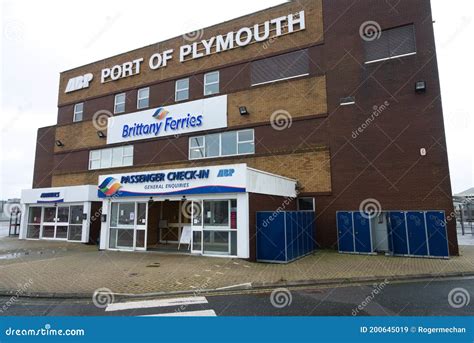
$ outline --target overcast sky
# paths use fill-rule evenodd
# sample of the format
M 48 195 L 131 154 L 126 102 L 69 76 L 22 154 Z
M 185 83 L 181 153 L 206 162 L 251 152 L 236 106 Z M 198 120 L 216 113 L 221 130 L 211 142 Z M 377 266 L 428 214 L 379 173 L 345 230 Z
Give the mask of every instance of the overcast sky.
M 143 1 L 118 0 L 112 1 L 85 0 L 75 1 L 52 1 L 0 0 L 2 4 L 1 11 L 1 82 L 0 199 L 19 197 L 21 189 L 31 188 L 36 134 L 37 128 L 56 124 L 59 72 L 204 27 L 285 2 L 272 0 L 213 1 L 209 0 Z M 474 132 L 472 104 L 472 60 L 474 28 L 474 5 L 472 0 L 432 0 L 442 92 L 453 191 L 458 192 L 474 186 Z

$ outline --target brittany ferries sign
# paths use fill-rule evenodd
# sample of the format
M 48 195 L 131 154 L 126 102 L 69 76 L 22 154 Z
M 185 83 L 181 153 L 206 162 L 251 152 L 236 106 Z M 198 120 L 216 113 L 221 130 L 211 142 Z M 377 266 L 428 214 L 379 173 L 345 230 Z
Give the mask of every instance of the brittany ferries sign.
M 167 136 L 184 134 L 206 130 L 218 129 L 227 127 L 227 95 L 198 100 L 185 103 L 156 108 L 114 117 L 108 118 L 107 144 L 119 143 Z
M 178 53 L 179 59 L 181 63 L 230 50 L 235 48 L 244 47 L 252 43 L 260 43 L 277 38 L 283 35 L 290 34 L 300 31 L 305 30 L 305 11 L 300 12 L 272 19 L 250 27 L 243 27 L 238 30 L 229 32 L 225 34 L 213 36 L 206 40 L 197 41 L 193 43 L 180 46 Z M 173 59 L 175 54 L 174 48 L 163 51 L 154 53 L 146 59 L 143 57 L 112 66 L 107 67 L 102 69 L 100 76 L 101 83 L 105 83 L 140 74 L 141 70 L 145 67 L 155 70 L 166 67 L 169 61 Z M 67 93 L 89 87 L 89 83 L 93 80 L 93 75 L 89 73 L 84 75 L 77 75 L 69 80 L 64 93 Z M 191 36 L 186 40 L 191 41 Z

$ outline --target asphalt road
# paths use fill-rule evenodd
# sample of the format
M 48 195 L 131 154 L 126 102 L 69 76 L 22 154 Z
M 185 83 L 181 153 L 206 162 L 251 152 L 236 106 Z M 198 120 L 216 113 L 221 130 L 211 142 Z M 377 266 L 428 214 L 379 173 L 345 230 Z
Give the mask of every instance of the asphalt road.
M 129 316 L 158 315 L 245 316 L 363 316 L 469 316 L 474 315 L 474 295 L 474 278 L 455 278 L 457 279 L 429 280 L 391 283 L 365 284 L 335 287 L 303 287 L 280 290 L 236 291 L 217 294 L 199 294 L 183 299 L 174 297 L 139 299 L 121 299 L 115 298 L 113 304 L 106 308 L 100 299 L 95 300 L 101 307 L 97 307 L 91 299 L 44 299 L 0 297 L 0 315 L 15 316 Z

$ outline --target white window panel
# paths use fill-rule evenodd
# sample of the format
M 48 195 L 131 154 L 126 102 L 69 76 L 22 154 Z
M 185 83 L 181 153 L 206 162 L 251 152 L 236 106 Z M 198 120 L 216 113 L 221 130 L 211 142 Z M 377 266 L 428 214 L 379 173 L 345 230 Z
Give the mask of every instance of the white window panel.
M 189 140 L 189 159 L 201 159 L 205 158 L 229 156 L 248 154 L 255 154 L 254 133 L 254 129 L 248 129 L 250 130 L 233 131 L 202 136 L 192 137 Z
M 74 105 L 74 109 L 73 122 L 78 122 L 83 120 L 83 111 L 84 105 L 83 103 L 79 103 Z
M 233 131 L 234 132 L 226 132 L 221 134 L 221 138 L 222 156 L 235 155 L 237 154 L 237 132 Z
M 205 147 L 206 157 L 216 157 L 220 155 L 220 134 L 214 134 L 206 136 L 206 142 Z
M 121 148 L 116 148 L 112 149 L 112 167 L 119 167 L 123 165 L 123 148 L 119 147 Z
M 189 79 L 187 78 L 185 79 L 178 80 L 176 81 L 175 90 L 175 101 L 181 101 L 188 100 L 189 98 Z
M 204 95 L 208 95 L 217 94 L 219 93 L 219 71 L 215 71 L 215 72 L 208 73 L 204 75 Z
M 138 90 L 137 97 L 137 108 L 140 109 L 146 108 L 149 107 L 149 98 L 150 90 L 148 86 L 147 88 L 143 88 Z
M 122 147 L 111 148 L 91 151 L 89 158 L 89 170 L 97 169 L 112 168 L 116 167 L 129 166 L 133 165 L 133 146 L 120 146 Z
M 101 169 L 108 168 L 110 168 L 112 164 L 112 150 L 110 149 L 103 149 L 101 153 L 101 161 L 100 166 L 101 164 Z
M 120 113 L 125 112 L 125 103 L 126 97 L 125 93 L 123 93 L 115 95 L 114 104 L 114 113 Z

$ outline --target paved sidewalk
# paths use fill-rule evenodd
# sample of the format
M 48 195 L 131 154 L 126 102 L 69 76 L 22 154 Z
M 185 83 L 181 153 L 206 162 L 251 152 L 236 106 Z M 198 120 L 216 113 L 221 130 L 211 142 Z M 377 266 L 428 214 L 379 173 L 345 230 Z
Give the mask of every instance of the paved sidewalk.
M 15 292 L 22 289 L 22 294 L 90 295 L 99 288 L 108 288 L 115 293 L 136 294 L 207 290 L 247 283 L 255 285 L 264 285 L 278 283 L 309 282 L 313 281 L 320 282 L 343 279 L 368 278 L 414 277 L 424 275 L 439 277 L 456 273 L 474 274 L 474 247 L 461 247 L 462 256 L 445 260 L 421 258 L 405 258 L 378 256 L 343 255 L 333 251 L 324 250 L 287 265 L 251 263 L 243 260 L 154 253 L 137 253 L 98 251 L 96 247 L 79 244 L 41 241 L 22 241 L 12 238 L 1 238 L 0 243 L 0 293 Z

